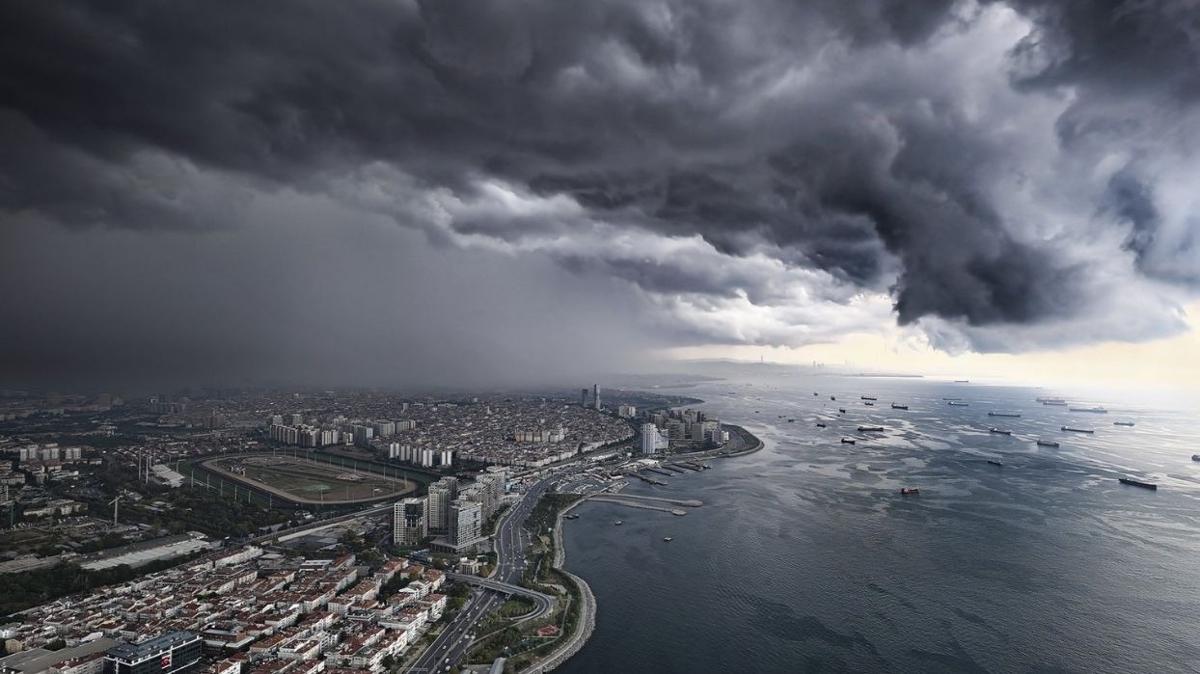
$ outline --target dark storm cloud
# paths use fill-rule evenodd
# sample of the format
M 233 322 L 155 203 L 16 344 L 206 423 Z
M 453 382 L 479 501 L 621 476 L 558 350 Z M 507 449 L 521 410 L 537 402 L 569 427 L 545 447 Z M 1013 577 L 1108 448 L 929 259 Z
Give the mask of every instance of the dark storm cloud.
M 971 60 L 972 52 L 938 53 L 938 46 L 977 25 L 997 3 L 821 0 L 803 3 L 612 0 L 585 3 L 465 0 L 320 2 L 7 2 L 0 23 L 0 210 L 81 226 L 198 230 L 237 224 L 254 196 L 285 191 L 331 195 L 422 230 L 436 243 L 484 242 L 505 252 L 538 250 L 570 270 L 600 271 L 657 294 L 687 296 L 697 304 L 747 297 L 752 304 L 783 308 L 795 293 L 761 258 L 823 275 L 811 294 L 845 302 L 848 288 L 891 293 L 901 324 L 932 317 L 971 326 L 1032 325 L 1084 313 L 1104 292 L 1068 242 L 1034 234 L 1043 225 L 1014 217 L 998 187 L 1043 158 L 1013 130 L 991 98 L 969 91 L 979 78 L 946 59 Z M 1032 95 L 1073 96 L 1056 121 L 1062 153 L 1085 153 L 1106 139 L 1152 138 L 1157 121 L 1115 104 L 1122 100 L 1164 101 L 1189 116 L 1198 93 L 1194 3 L 1007 2 L 1031 22 L 1029 36 L 1010 38 L 1007 80 Z M 1148 177 L 1130 173 L 1085 196 L 1076 210 L 1112 214 L 1146 274 L 1156 265 L 1185 270 L 1162 234 Z M 698 235 L 725 258 L 715 261 L 693 246 L 688 260 L 660 241 L 636 239 L 648 253 L 616 247 L 622 231 L 684 238 Z

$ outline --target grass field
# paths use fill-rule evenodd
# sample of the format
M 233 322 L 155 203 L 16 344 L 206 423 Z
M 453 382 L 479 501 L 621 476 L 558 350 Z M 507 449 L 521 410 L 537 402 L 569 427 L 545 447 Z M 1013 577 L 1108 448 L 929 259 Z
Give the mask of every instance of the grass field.
M 386 498 L 394 498 L 416 490 L 417 483 L 398 475 L 387 475 L 356 467 L 352 461 L 344 465 L 333 464 L 320 460 L 313 461 L 303 457 L 264 454 L 217 458 L 203 462 L 203 466 L 227 478 L 299 503 L 324 503 L 328 504 L 360 502 Z

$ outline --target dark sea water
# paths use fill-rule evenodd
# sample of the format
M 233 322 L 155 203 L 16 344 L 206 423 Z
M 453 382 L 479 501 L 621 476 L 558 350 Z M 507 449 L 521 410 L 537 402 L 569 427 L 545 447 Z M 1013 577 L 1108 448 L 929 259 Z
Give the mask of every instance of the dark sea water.
M 815 671 L 994 672 L 1105 672 L 1200 671 L 1200 466 L 1189 459 L 1199 452 L 1195 414 L 1124 406 L 1115 400 L 1084 400 L 1109 407 L 1109 414 L 1074 413 L 1034 402 L 1056 391 L 905 380 L 827 377 L 791 382 L 717 382 L 679 391 L 707 401 L 698 407 L 747 427 L 767 442 L 764 451 L 744 457 L 711 461 L 712 470 L 671 477 L 664 488 L 633 482 L 627 492 L 697 498 L 706 504 L 684 516 L 588 502 L 566 526 L 567 567 L 588 581 L 598 600 L 597 628 L 590 642 L 560 672 L 786 672 Z M 1118 476 L 1132 476 L 1159 483 L 1157 492 L 1121 485 Z M 887 432 L 871 440 L 854 429 L 861 424 L 883 424 Z M 1096 429 L 1093 436 L 1060 432 L 1063 424 Z M 987 417 L 992 410 L 1021 412 L 1020 419 Z M 1037 447 L 1037 436 L 1061 441 L 1061 448 Z M 971 407 L 948 407 L 942 397 L 962 397 Z M 920 487 L 917 498 L 898 495 L 901 486 Z M 989 434 L 990 425 L 1010 429 L 1012 437 Z M 863 406 L 862 394 L 878 396 L 875 408 Z M 891 400 L 910 405 L 908 412 L 889 409 Z M 839 444 L 842 436 L 858 436 L 857 446 Z M 1134 428 L 1113 426 L 1115 420 L 1134 420 Z

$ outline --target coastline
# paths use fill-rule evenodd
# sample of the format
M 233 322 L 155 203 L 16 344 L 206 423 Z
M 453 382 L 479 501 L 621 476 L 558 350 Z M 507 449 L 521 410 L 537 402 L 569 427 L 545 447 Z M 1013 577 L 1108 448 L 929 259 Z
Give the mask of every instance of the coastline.
M 563 518 L 574 509 L 587 501 L 589 497 L 584 497 L 559 512 L 556 517 L 553 533 L 555 552 L 552 566 L 563 573 L 576 587 L 583 602 L 582 615 L 583 619 L 578 622 L 574 631 L 561 646 L 539 663 L 532 666 L 524 671 L 536 674 L 541 674 L 552 670 L 565 662 L 585 646 L 594 630 L 597 607 L 596 599 L 588 583 L 582 578 L 565 569 L 566 556 L 563 534 Z M 706 458 L 728 458 L 744 456 L 759 451 L 765 447 L 765 442 L 743 427 L 735 424 L 723 424 L 739 435 L 747 447 L 731 453 L 713 455 Z

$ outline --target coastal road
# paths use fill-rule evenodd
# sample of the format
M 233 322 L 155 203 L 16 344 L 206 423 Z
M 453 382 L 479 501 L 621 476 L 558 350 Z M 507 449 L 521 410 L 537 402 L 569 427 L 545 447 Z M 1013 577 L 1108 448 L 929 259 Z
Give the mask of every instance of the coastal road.
M 455 576 L 451 579 L 482 586 L 473 592 L 454 619 L 407 671 L 413 674 L 423 674 L 446 671 L 461 661 L 469 648 L 480 624 L 489 614 L 503 604 L 509 594 L 521 594 L 534 600 L 539 617 L 553 608 L 553 599 L 546 595 L 515 586 L 523 576 L 527 562 L 525 551 L 530 541 L 529 535 L 523 526 L 541 496 L 549 488 L 552 477 L 533 484 L 501 519 L 496 528 L 494 545 L 497 556 L 497 566 L 489 579 Z

